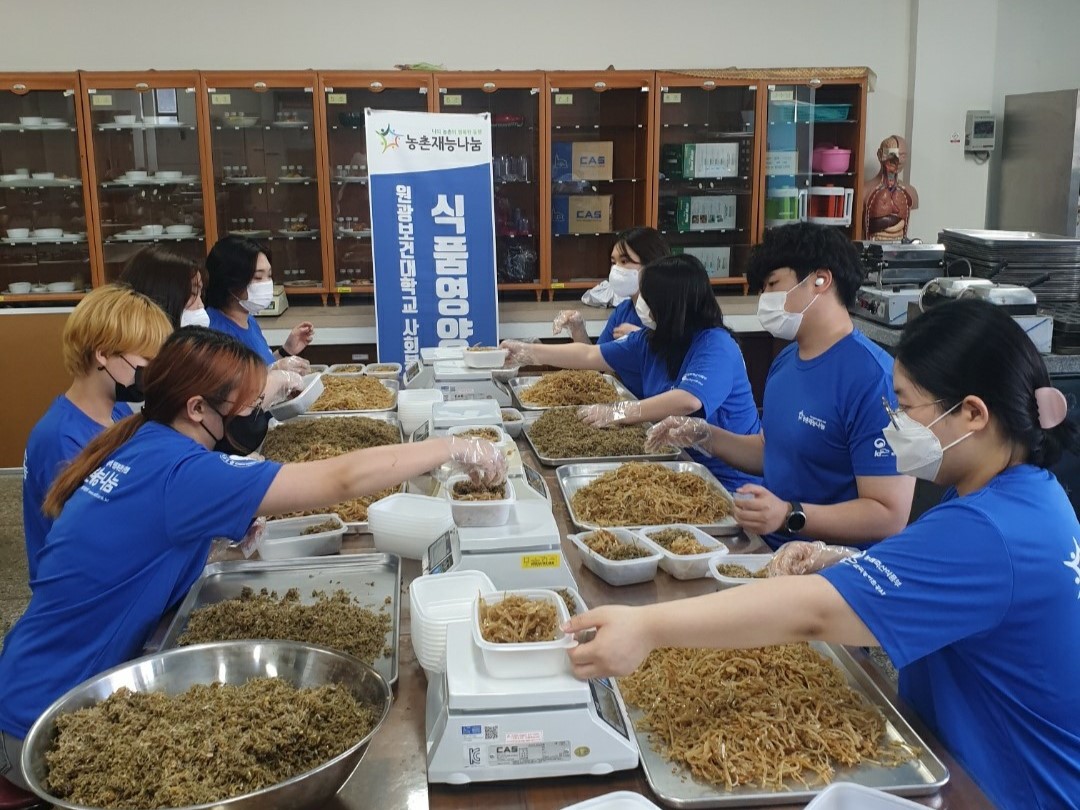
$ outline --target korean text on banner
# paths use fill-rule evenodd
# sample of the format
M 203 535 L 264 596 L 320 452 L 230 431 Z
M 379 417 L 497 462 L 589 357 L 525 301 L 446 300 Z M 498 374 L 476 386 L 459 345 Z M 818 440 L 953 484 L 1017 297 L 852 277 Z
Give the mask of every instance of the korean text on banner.
M 498 337 L 490 115 L 415 113 L 366 109 L 366 121 L 375 285 L 376 320 L 379 361 L 407 362 L 418 358 L 420 347 L 494 345 Z

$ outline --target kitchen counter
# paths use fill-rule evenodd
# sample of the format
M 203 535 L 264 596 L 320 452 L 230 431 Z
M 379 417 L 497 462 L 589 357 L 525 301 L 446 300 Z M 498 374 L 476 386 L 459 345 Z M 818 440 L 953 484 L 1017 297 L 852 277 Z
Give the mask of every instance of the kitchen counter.
M 404 560 L 400 609 L 402 632 L 399 644 L 399 679 L 395 688 L 394 703 L 387 720 L 374 739 L 358 769 L 337 796 L 323 806 L 324 810 L 359 810 L 373 807 L 445 810 L 504 809 L 555 810 L 614 790 L 634 791 L 655 800 L 640 768 L 601 777 L 584 776 L 486 783 L 469 786 L 429 785 L 426 780 L 425 727 L 426 679 L 413 654 L 409 632 L 408 584 L 421 572 L 417 561 Z M 716 588 L 712 580 L 678 581 L 659 571 L 655 582 L 620 588 L 608 586 L 584 568 L 576 550 L 564 538 L 563 549 L 585 603 L 593 607 L 608 603 L 647 604 L 711 592 Z M 992 809 L 992 804 L 910 710 L 900 705 L 900 711 L 949 768 L 951 779 L 940 793 L 920 800 L 926 806 L 939 808 Z M 540 466 L 523 438 L 517 441 L 525 462 L 542 471 L 552 494 L 554 513 L 563 537 L 571 530 L 566 506 L 555 481 L 554 470 Z M 895 688 L 863 652 L 853 650 L 859 663 L 895 703 Z M 347 537 L 344 553 L 360 553 L 373 549 L 369 535 Z M 739 550 L 765 550 L 759 539 L 741 543 Z M 791 808 L 799 805 L 784 804 L 775 807 Z

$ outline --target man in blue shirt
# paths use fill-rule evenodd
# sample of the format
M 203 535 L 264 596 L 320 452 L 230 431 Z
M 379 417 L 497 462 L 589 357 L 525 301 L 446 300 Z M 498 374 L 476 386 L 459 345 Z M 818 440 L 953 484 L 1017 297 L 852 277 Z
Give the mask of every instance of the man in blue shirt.
M 652 429 L 650 443 L 695 446 L 739 469 L 764 476 L 764 486 L 743 486 L 735 503 L 735 517 L 745 529 L 760 535 L 774 548 L 791 539 L 806 538 L 841 543 L 870 543 L 896 533 L 907 524 L 915 480 L 896 473 L 895 459 L 881 432 L 888 420 L 881 400 L 893 402 L 890 356 L 855 329 L 847 308 L 852 303 L 863 275 L 857 251 L 836 229 L 803 223 L 771 229 L 751 256 L 749 286 L 762 290 L 758 314 L 764 328 L 776 337 L 795 341 L 776 356 L 768 376 L 763 401 L 762 432 L 743 436 L 676 416 Z

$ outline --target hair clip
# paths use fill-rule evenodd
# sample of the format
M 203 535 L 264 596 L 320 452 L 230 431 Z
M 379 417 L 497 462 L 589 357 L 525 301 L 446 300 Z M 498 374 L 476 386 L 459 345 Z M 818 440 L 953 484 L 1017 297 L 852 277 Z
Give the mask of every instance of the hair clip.
M 1042 429 L 1049 430 L 1056 427 L 1066 420 L 1068 405 L 1065 395 L 1058 389 L 1047 386 L 1035 389 L 1034 393 L 1037 406 L 1039 424 Z

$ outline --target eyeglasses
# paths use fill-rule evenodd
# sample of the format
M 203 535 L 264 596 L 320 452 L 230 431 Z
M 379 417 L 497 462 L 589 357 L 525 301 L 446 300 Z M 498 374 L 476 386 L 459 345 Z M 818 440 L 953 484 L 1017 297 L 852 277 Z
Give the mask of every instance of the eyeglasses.
M 899 428 L 897 417 L 912 410 L 929 406 L 941 404 L 945 400 L 939 399 L 932 401 L 904 407 L 892 408 L 887 398 L 882 397 L 882 404 L 893 426 Z
M 245 416 L 249 416 L 254 413 L 261 413 L 263 410 L 264 395 L 260 395 L 250 405 L 251 411 Z M 231 409 L 234 403 L 226 400 L 221 403 L 221 405 L 226 406 Z

